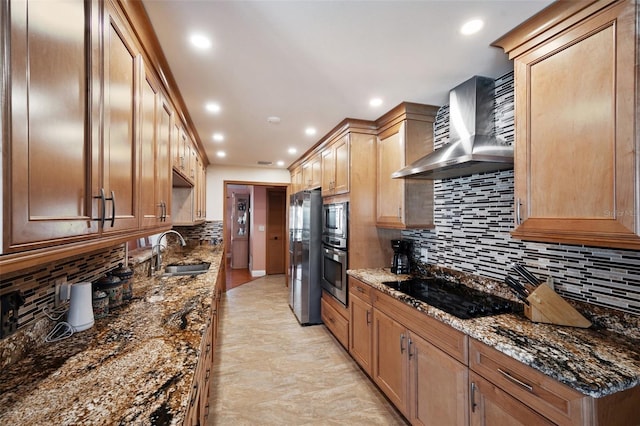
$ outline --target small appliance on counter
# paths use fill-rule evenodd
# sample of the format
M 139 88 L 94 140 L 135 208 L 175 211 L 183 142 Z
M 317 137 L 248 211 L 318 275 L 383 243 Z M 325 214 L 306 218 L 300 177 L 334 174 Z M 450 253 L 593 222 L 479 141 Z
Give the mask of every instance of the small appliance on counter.
M 409 256 L 411 249 L 411 241 L 395 239 L 391 241 L 391 245 L 394 252 L 392 261 L 391 272 L 397 274 L 410 274 L 410 267 Z
M 109 308 L 110 310 L 121 305 L 123 301 L 123 288 L 121 280 L 117 277 L 112 275 L 106 275 L 99 279 L 95 283 L 95 289 L 103 291 L 109 296 Z
M 133 295 L 133 279 L 134 271 L 127 266 L 120 263 L 118 267 L 111 272 L 112 275 L 119 278 L 122 284 L 122 298 L 124 301 L 132 299 Z
M 71 285 L 70 294 L 70 301 L 69 310 L 67 314 L 67 322 L 72 327 L 74 332 L 82 331 L 91 328 L 94 324 L 94 320 L 92 302 L 92 282 L 82 282 Z

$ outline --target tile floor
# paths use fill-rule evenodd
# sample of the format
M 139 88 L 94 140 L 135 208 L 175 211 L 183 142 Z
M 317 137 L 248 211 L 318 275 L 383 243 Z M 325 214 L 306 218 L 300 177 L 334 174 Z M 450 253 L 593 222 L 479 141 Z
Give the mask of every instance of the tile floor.
M 324 325 L 301 327 L 288 306 L 288 292 L 283 274 L 261 278 L 228 291 L 222 300 L 218 343 L 216 354 L 208 425 L 403 425 L 407 424 L 338 343 L 333 338 Z

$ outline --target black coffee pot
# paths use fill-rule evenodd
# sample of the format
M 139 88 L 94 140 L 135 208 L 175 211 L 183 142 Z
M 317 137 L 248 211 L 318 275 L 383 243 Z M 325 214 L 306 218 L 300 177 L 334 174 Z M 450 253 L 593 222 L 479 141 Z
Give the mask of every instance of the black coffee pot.
M 393 239 L 391 243 L 394 253 L 392 261 L 391 272 L 397 274 L 410 274 L 410 269 L 409 255 L 411 248 L 411 242 L 406 240 Z

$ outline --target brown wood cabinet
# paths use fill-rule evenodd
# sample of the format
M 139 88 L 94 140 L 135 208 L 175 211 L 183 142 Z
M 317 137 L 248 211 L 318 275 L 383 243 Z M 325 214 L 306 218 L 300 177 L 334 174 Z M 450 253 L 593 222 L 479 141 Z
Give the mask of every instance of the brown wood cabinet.
M 550 426 L 555 424 L 539 414 L 498 387 L 471 371 L 469 379 L 471 384 L 470 399 L 471 406 L 470 421 L 470 426 L 513 426 L 546 425 Z
M 92 220 L 97 212 L 93 206 L 94 186 L 99 186 L 99 158 L 90 154 L 99 151 L 99 137 L 93 131 L 92 122 L 99 120 L 99 67 L 87 68 L 87 63 L 95 63 L 99 58 L 99 10 L 95 3 L 69 2 L 64 10 L 49 2 L 13 1 L 10 8 L 2 6 L 2 27 L 10 30 L 10 38 L 1 40 L 7 44 L 9 74 L 2 76 L 3 82 L 7 79 L 7 93 L 2 96 L 3 134 L 9 138 L 2 160 L 6 180 L 3 208 L 4 220 L 2 253 L 22 251 L 61 242 L 82 239 L 97 235 L 100 230 L 98 221 Z M 65 37 L 58 37 L 58 26 L 51 24 L 52 20 L 65 21 Z M 66 14 L 77 16 L 82 19 L 68 19 Z
M 349 134 L 345 134 L 340 136 L 322 151 L 322 196 L 329 196 L 349 193 L 350 156 L 349 147 Z
M 370 377 L 372 374 L 373 342 L 373 308 L 371 304 L 371 296 L 372 288 L 364 284 L 352 277 L 348 277 L 349 301 L 349 352 L 352 357 Z
M 137 230 L 139 225 L 138 208 L 138 139 L 135 134 L 137 109 L 135 104 L 140 86 L 141 59 L 140 50 L 133 37 L 133 32 L 120 12 L 112 2 L 106 2 L 103 28 L 104 56 L 103 79 L 104 87 L 103 106 L 104 110 L 103 143 L 101 154 L 102 177 L 101 185 L 93 187 L 95 193 L 104 192 L 108 202 L 106 212 L 108 223 L 103 229 L 103 233 L 108 232 Z M 104 212 L 105 199 L 97 200 Z
M 392 179 L 391 174 L 425 155 L 433 150 L 433 125 L 438 108 L 433 106 L 409 103 L 403 103 L 378 119 L 377 178 L 377 218 L 376 225 L 381 228 L 403 229 L 408 228 L 430 228 L 434 227 L 433 214 L 433 180 Z
M 322 157 L 319 153 L 313 156 L 302 165 L 302 189 L 313 189 L 321 187 L 322 183 Z
M 637 26 L 639 12 L 635 1 L 556 2 L 493 44 L 504 48 L 514 62 L 516 98 L 515 197 L 516 222 L 513 236 L 519 239 L 639 249 L 640 245 L 637 187 L 640 181 L 636 156 L 639 140 L 637 129 L 639 121 L 637 108 L 639 72 L 636 59 L 639 45 Z
M 323 290 L 321 301 L 321 317 L 325 325 L 343 347 L 348 349 L 349 343 L 349 311 L 332 296 L 324 291 Z
M 372 290 L 374 324 L 373 329 L 373 376 L 374 380 L 401 412 L 414 424 L 433 424 L 466 425 L 468 421 L 467 401 L 468 369 L 466 365 L 466 340 L 465 336 L 447 326 L 440 324 L 418 312 L 385 294 Z M 451 348 L 451 354 L 444 351 L 440 348 Z
M 212 294 L 212 302 L 210 310 L 210 316 L 207 320 L 207 327 L 203 333 L 200 348 L 200 352 L 194 375 L 185 416 L 183 423 L 186 426 L 199 426 L 206 425 L 209 412 L 209 403 L 212 377 L 213 375 L 213 365 L 217 340 L 217 333 L 219 324 L 218 315 L 220 300 L 225 281 L 225 276 L 224 267 L 220 266 Z

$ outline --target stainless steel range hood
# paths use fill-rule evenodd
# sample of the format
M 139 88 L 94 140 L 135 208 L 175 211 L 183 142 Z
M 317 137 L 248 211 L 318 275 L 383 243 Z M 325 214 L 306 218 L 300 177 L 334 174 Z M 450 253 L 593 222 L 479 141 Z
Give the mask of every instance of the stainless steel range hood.
M 475 76 L 450 91 L 449 119 L 450 127 L 449 134 L 450 142 L 400 170 L 393 173 L 392 178 L 440 179 L 465 176 L 477 173 L 510 169 L 513 168 L 513 147 L 495 138 L 494 119 L 493 115 L 495 106 L 494 93 L 495 85 L 493 79 L 479 76 Z

